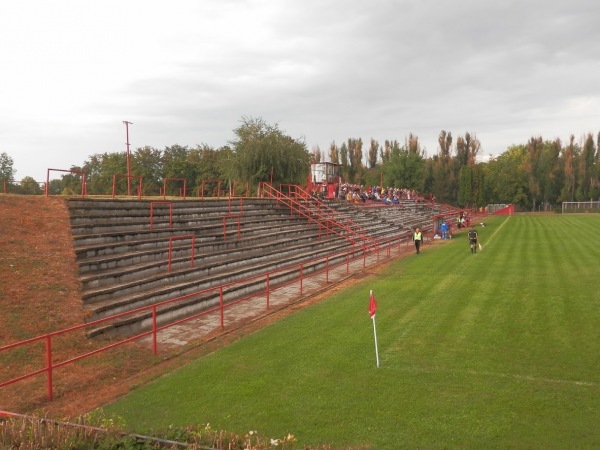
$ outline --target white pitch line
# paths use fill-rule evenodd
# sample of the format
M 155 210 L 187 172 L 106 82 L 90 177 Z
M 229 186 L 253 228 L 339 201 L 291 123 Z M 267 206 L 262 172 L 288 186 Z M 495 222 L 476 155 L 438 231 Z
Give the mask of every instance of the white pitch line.
M 548 378 L 506 373 L 492 372 L 484 372 L 471 370 L 463 371 L 450 369 L 448 370 L 431 370 L 415 368 L 403 368 L 386 366 L 385 361 L 382 364 L 382 368 L 390 370 L 397 370 L 405 372 L 416 373 L 441 374 L 441 373 L 464 374 L 482 377 L 489 377 L 506 378 L 526 381 L 538 383 L 559 384 L 587 387 L 600 387 L 600 383 L 581 380 L 565 380 Z

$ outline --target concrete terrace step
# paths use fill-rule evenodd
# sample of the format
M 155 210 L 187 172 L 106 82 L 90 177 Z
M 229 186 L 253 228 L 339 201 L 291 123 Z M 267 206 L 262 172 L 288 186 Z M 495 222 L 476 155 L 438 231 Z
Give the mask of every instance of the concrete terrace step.
M 164 305 L 157 308 L 157 327 L 189 316 L 219 307 L 220 303 L 220 292 L 215 290 L 199 294 L 191 293 L 175 302 Z M 136 334 L 151 328 L 153 320 L 151 310 L 131 314 L 96 326 L 88 332 L 89 336 L 107 335 L 108 336 Z M 231 284 L 223 287 L 223 303 L 227 304 L 245 296 L 264 291 L 266 287 L 264 278 L 256 278 L 243 284 Z M 274 289 L 298 278 L 298 271 L 292 267 L 278 271 L 269 278 L 269 286 Z M 302 268 L 305 275 L 325 268 L 325 262 L 321 261 L 306 265 Z M 344 257 L 330 259 L 330 264 L 335 264 L 345 261 Z
M 256 260 L 263 260 L 280 256 L 284 248 L 286 256 L 308 249 L 315 249 L 327 245 L 331 245 L 332 239 L 326 240 L 318 240 L 318 235 L 314 234 L 308 239 L 292 243 L 287 239 L 272 240 L 253 247 L 242 247 L 229 250 L 225 252 L 202 253 L 195 250 L 193 271 L 199 275 L 224 271 L 243 263 L 252 263 Z M 117 286 L 127 282 L 144 279 L 149 276 L 156 274 L 166 275 L 168 268 L 167 254 L 162 260 L 130 265 L 123 267 L 85 274 L 80 277 L 85 296 L 92 290 L 104 286 Z M 186 250 L 182 250 L 180 255 L 172 258 L 171 271 L 184 270 L 191 266 L 191 248 Z
M 117 243 L 136 241 L 147 241 L 153 239 L 168 241 L 170 237 L 188 234 L 195 234 L 199 239 L 208 240 L 222 239 L 224 235 L 222 222 L 204 225 L 180 227 L 176 228 L 161 227 L 147 228 L 80 235 L 74 235 L 73 238 L 76 251 L 85 247 L 89 249 L 102 247 Z M 240 222 L 240 235 L 252 235 L 273 227 L 285 228 L 294 223 L 298 223 L 298 219 L 287 217 L 275 216 L 266 221 L 264 217 L 250 222 Z M 237 237 L 238 231 L 237 221 L 229 221 L 226 226 L 225 233 L 228 239 L 232 236 Z
M 142 219 L 127 218 L 122 219 L 118 222 L 107 220 L 96 221 L 92 223 L 78 223 L 72 224 L 73 235 L 103 234 L 124 231 L 137 231 L 141 229 L 157 229 L 171 227 L 175 229 L 188 227 L 207 226 L 222 226 L 224 217 L 226 218 L 228 224 L 237 223 L 238 217 L 241 224 L 249 224 L 260 221 L 265 215 L 265 211 L 254 211 L 241 214 L 224 215 L 205 215 L 201 217 L 185 217 L 179 216 L 173 217 L 172 221 L 167 217 L 159 217 L 153 220 L 152 227 L 148 218 Z M 282 219 L 289 218 L 290 215 L 283 212 L 279 212 L 269 211 L 268 213 L 272 218 L 276 215 Z
M 79 269 L 81 274 L 113 269 L 141 263 L 167 259 L 169 243 L 166 239 L 132 241 L 102 246 L 85 247 L 77 249 L 77 253 L 94 256 L 83 256 L 78 258 Z M 199 236 L 196 240 L 195 254 L 207 255 L 245 248 L 252 248 L 255 244 L 268 243 L 281 240 L 285 242 L 319 238 L 319 232 L 302 224 L 297 224 L 288 227 L 276 228 L 262 234 L 240 237 L 239 239 L 235 236 L 227 240 L 202 240 Z M 172 247 L 172 258 L 191 254 L 191 247 L 189 239 L 186 243 L 176 240 Z
M 334 253 L 347 247 L 347 243 L 338 243 L 331 246 L 322 248 L 317 251 L 309 251 L 295 254 L 291 257 L 287 255 L 276 260 L 264 261 L 258 261 L 251 264 L 241 264 L 229 271 L 213 274 L 209 271 L 203 276 L 189 280 L 185 280 L 186 274 L 192 273 L 192 269 L 182 270 L 171 273 L 169 277 L 159 276 L 150 277 L 145 284 L 147 289 L 140 291 L 122 289 L 118 290 L 119 296 L 114 296 L 115 290 L 111 288 L 103 289 L 104 292 L 98 291 L 98 295 L 85 302 L 85 308 L 92 313 L 91 320 L 116 314 L 196 292 L 224 284 L 242 280 L 253 276 L 260 275 Z M 130 287 L 136 284 L 131 282 Z M 298 273 L 296 268 L 296 277 Z

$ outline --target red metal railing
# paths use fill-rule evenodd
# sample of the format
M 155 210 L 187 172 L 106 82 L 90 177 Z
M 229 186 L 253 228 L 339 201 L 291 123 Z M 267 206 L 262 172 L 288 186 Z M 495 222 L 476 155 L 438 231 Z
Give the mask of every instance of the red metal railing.
M 229 193 L 229 197 L 237 197 L 239 196 L 248 197 L 249 189 L 249 182 L 247 181 L 243 181 L 233 180 L 232 190 Z M 239 185 L 241 185 L 244 190 L 244 194 L 242 195 L 237 192 Z
M 170 181 L 182 181 L 183 183 L 183 190 L 180 189 L 180 197 L 186 198 L 187 182 L 188 181 L 184 178 L 166 178 L 164 179 L 163 190 L 163 198 L 166 198 L 167 187 L 167 183 Z
M 50 186 L 49 177 L 50 171 L 55 171 L 71 173 L 76 174 L 80 174 L 82 177 L 82 181 L 81 194 L 82 198 L 85 197 L 86 191 L 86 173 L 83 171 L 74 170 L 56 169 L 49 168 L 48 170 L 47 168 L 47 177 L 45 190 L 46 198 L 49 194 L 49 184 Z
M 206 184 L 209 183 L 214 184 L 212 183 L 217 183 L 216 196 L 217 198 L 221 196 L 221 181 L 219 180 L 202 180 L 201 187 L 198 191 L 198 196 L 202 198 L 204 198 L 205 188 Z M 213 190 L 213 195 L 214 193 L 214 188 Z
M 259 185 L 260 193 L 277 200 L 277 202 L 289 207 L 291 215 L 296 214 L 324 227 L 327 233 L 332 233 L 342 237 L 350 242 L 354 245 L 360 245 L 366 248 L 370 247 L 374 247 L 378 244 L 366 235 L 363 228 L 362 233 L 355 230 L 337 220 L 335 213 L 331 208 L 327 209 L 318 207 L 312 208 L 304 201 L 299 201 L 291 197 L 276 189 L 268 183 L 264 182 Z
M 172 255 L 172 249 L 173 241 L 176 240 L 191 239 L 191 263 L 190 267 L 193 268 L 194 266 L 195 241 L 195 234 L 188 234 L 186 235 L 173 236 L 169 238 L 168 257 L 168 273 L 172 272 L 171 271 Z
M 152 336 L 152 351 L 155 356 L 158 352 L 157 333 L 166 329 L 216 312 L 220 313 L 220 328 L 224 329 L 224 320 L 225 310 L 235 305 L 259 296 L 266 296 L 266 310 L 270 309 L 270 292 L 299 281 L 299 294 L 303 295 L 303 280 L 307 278 L 305 267 L 311 268 L 310 277 L 324 274 L 327 282 L 331 270 L 346 265 L 346 271 L 348 275 L 350 262 L 362 258 L 364 267 L 369 253 L 364 247 L 360 249 L 352 249 L 291 265 L 247 278 L 206 289 L 151 305 L 138 308 L 86 323 L 0 347 L 0 354 L 15 349 L 21 349 L 32 344 L 43 343 L 45 347 L 43 355 L 44 368 L 30 371 L 0 383 L 0 388 L 43 374 L 46 376 L 47 398 L 53 400 L 53 374 L 54 370 L 147 336 Z M 151 329 L 85 353 L 77 355 L 60 362 L 54 362 L 52 341 L 59 336 L 97 326 L 130 316 L 146 314 L 151 318 Z M 200 296 L 217 295 L 219 299 L 218 305 L 175 321 L 159 326 L 157 318 L 159 310 Z M 395 237 L 379 241 L 375 249 L 378 258 L 382 250 L 386 250 L 387 255 L 391 256 L 392 249 L 397 248 L 398 255 L 402 252 L 402 241 L 407 240 L 408 235 L 403 238 Z M 241 285 L 247 285 L 252 282 L 261 284 L 264 288 L 239 298 L 225 302 L 225 295 Z M 282 278 L 288 276 L 288 280 L 273 281 L 278 275 Z M 298 272 L 298 277 L 292 277 L 293 270 Z
M 16 189 L 16 193 L 21 194 L 34 195 L 45 194 L 47 191 L 47 185 L 45 181 L 37 181 L 33 180 L 25 181 L 12 181 L 4 180 L 2 182 L 3 188 L 3 192 L 8 195 L 8 186 L 20 186 L 22 189 Z
M 368 237 L 367 230 L 359 224 L 356 223 L 349 218 L 342 216 L 336 211 L 327 205 L 317 197 L 311 197 L 310 194 L 301 187 L 297 185 L 293 185 L 288 188 L 292 194 L 299 198 L 307 200 L 310 199 L 310 202 L 305 203 L 309 209 L 316 209 L 319 215 L 325 216 L 329 216 L 337 223 L 342 224 L 343 227 L 351 229 L 355 233 L 364 237 L 365 240 L 372 241 L 372 239 Z
M 223 239 L 226 240 L 227 238 L 227 219 L 237 219 L 237 238 L 240 239 L 241 235 L 241 218 L 243 214 L 243 198 L 241 197 L 238 198 L 240 202 L 239 207 L 239 211 L 237 214 L 232 212 L 232 200 L 236 199 L 232 197 L 228 197 L 228 214 L 223 215 L 222 219 L 223 223 Z
M 112 193 L 112 198 L 114 199 L 116 195 L 116 182 L 117 178 L 126 178 L 128 179 L 128 183 L 130 184 L 130 182 L 131 178 L 135 178 L 139 179 L 138 192 L 138 199 L 141 199 L 142 195 L 142 185 L 143 181 L 142 180 L 142 176 L 138 176 L 122 174 L 115 174 L 114 176 L 113 174 Z M 130 187 L 128 184 L 128 188 L 131 188 Z
M 154 206 L 157 205 L 168 205 L 169 207 L 169 228 L 173 228 L 173 203 L 171 202 L 150 202 L 150 229 L 153 229 L 154 217 Z

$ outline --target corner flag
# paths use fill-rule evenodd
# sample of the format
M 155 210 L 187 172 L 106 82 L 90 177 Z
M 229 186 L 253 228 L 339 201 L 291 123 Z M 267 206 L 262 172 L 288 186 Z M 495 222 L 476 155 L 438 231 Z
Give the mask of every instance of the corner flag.
M 373 321 L 374 336 L 375 346 L 376 357 L 377 367 L 379 368 L 380 367 L 378 351 L 377 337 L 376 333 L 375 316 L 377 305 L 372 291 L 371 289 L 370 294 L 369 311 L 370 317 Z
M 373 318 L 375 315 L 377 307 L 377 304 L 372 291 L 371 289 L 370 293 L 370 297 L 369 312 L 370 318 Z

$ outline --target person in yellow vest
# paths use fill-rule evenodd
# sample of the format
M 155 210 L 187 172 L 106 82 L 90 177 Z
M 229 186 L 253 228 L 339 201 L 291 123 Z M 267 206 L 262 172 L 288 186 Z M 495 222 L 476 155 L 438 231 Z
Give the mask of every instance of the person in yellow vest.
M 413 235 L 413 239 L 415 246 L 417 255 L 418 254 L 420 254 L 420 249 L 422 242 L 423 239 L 422 234 L 419 227 L 417 227 Z
M 478 240 L 478 234 L 474 226 L 471 226 L 471 228 L 468 233 L 468 236 L 471 252 L 473 254 L 477 252 Z

